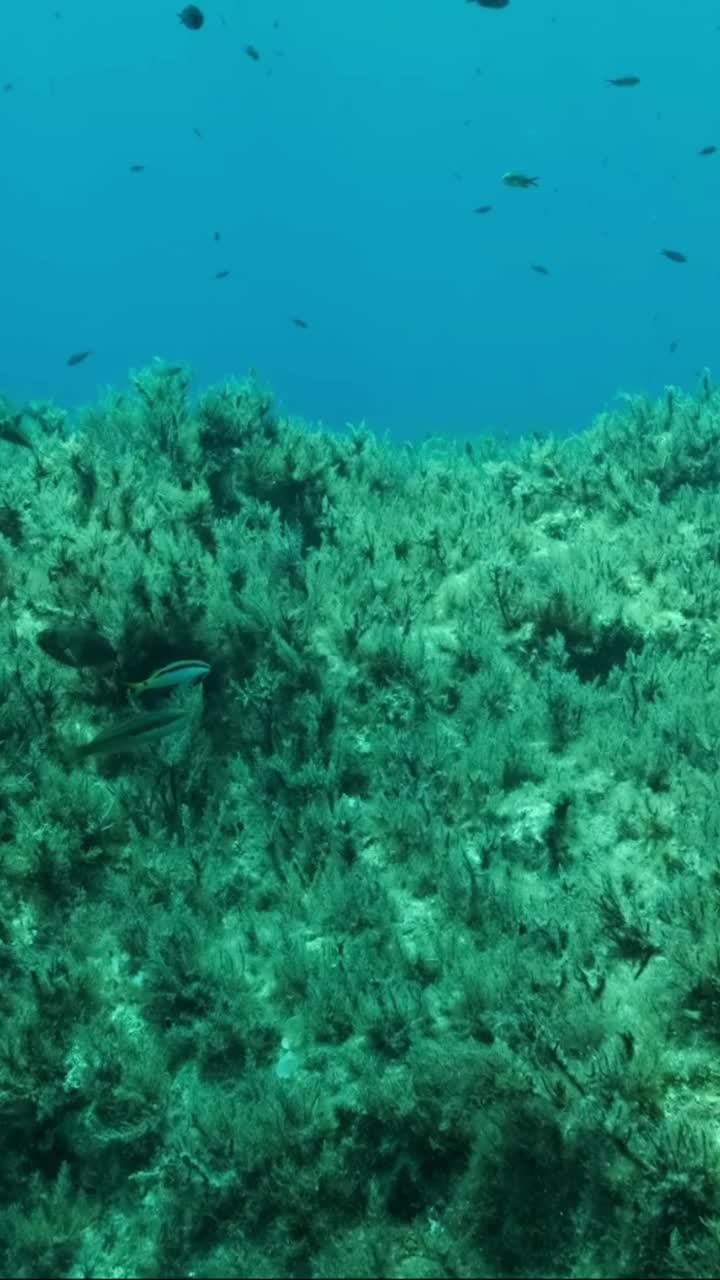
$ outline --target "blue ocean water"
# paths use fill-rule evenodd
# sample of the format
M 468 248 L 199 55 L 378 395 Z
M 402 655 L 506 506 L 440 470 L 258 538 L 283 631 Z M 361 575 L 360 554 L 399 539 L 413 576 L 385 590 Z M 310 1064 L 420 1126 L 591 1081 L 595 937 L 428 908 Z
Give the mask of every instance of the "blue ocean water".
M 714 0 L 513 0 L 501 10 L 462 0 L 366 0 L 362 5 L 326 0 L 202 0 L 203 25 L 195 31 L 179 22 L 180 0 L 26 0 L 3 6 L 0 57 L 0 137 L 2 141 L 1 391 L 14 399 L 53 398 L 70 407 L 86 402 L 156 356 L 192 364 L 198 387 L 254 369 L 288 411 L 335 428 L 361 421 L 398 439 L 482 431 L 581 430 L 622 391 L 658 393 L 667 383 L 692 387 L 701 368 L 717 366 L 720 175 L 720 134 L 720 5 Z M 506 186 L 508 171 L 538 177 L 537 187 Z M 638 85 L 610 85 L 608 79 L 638 76 Z

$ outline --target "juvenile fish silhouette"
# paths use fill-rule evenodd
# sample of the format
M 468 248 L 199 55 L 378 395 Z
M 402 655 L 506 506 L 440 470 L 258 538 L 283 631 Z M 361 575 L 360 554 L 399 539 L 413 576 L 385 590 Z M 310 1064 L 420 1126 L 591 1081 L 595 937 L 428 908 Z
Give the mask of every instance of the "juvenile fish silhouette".
M 181 24 L 192 30 L 198 30 L 204 25 L 204 16 L 199 7 L 193 4 L 187 4 L 178 14 Z
M 536 176 L 530 176 L 517 172 L 510 171 L 504 174 L 502 178 L 502 182 L 509 187 L 520 188 L 536 187 L 540 179 Z

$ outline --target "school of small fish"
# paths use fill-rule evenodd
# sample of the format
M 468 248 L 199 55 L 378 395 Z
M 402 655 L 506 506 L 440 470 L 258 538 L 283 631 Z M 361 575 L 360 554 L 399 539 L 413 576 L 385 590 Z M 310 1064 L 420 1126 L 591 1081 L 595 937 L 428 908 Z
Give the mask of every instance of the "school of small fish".
M 198 4 L 185 4 L 177 11 L 176 18 L 187 32 L 206 34 L 206 14 Z M 541 176 L 518 169 L 509 169 L 499 177 L 501 184 L 512 190 L 525 191 L 540 188 Z M 34 444 L 18 420 L 6 418 L 0 421 L 0 440 L 34 449 Z M 638 90 L 641 86 L 641 77 L 633 70 L 619 69 L 619 73 L 605 76 L 604 84 L 614 90 Z M 658 253 L 672 263 L 685 264 L 690 260 L 684 248 L 658 247 Z M 96 352 L 89 346 L 71 352 L 66 358 L 67 367 L 82 366 Z M 512 0 L 465 0 L 466 4 L 485 10 L 508 10 Z M 251 62 L 261 63 L 261 50 L 253 43 L 245 43 L 240 49 Z M 716 155 L 720 145 L 708 141 L 695 149 L 695 155 L 705 158 Z M 496 206 L 490 199 L 474 206 L 473 213 L 483 216 L 495 211 L 497 217 Z M 233 273 L 231 265 L 220 265 L 212 272 L 216 281 L 227 280 Z M 132 161 L 127 167 L 132 175 L 140 175 L 146 172 L 146 161 L 140 159 Z M 295 313 L 288 318 L 296 329 L 310 330 L 309 321 Z M 550 276 L 550 268 L 542 262 L 531 262 L 529 268 L 537 275 Z M 16 80 L 7 80 L 0 87 L 5 95 L 16 89 Z M 204 142 L 205 131 L 193 125 L 192 132 L 197 141 Z M 222 235 L 218 229 L 212 232 L 212 240 L 218 243 Z M 52 15 L 57 21 L 63 17 L 61 10 L 54 10 Z M 282 56 L 285 50 L 273 49 L 272 54 Z M 462 173 L 454 172 L 455 180 L 462 181 Z M 676 350 L 677 340 L 672 341 L 670 352 Z M 275 30 L 281 26 L 276 18 L 272 24 Z M 227 26 L 226 19 L 220 14 L 220 21 Z M 472 121 L 465 119 L 463 123 L 467 128 Z M 482 68 L 476 68 L 476 74 L 483 75 Z M 550 186 L 554 195 L 559 188 Z M 504 22 L 505 18 L 498 18 L 498 22 Z

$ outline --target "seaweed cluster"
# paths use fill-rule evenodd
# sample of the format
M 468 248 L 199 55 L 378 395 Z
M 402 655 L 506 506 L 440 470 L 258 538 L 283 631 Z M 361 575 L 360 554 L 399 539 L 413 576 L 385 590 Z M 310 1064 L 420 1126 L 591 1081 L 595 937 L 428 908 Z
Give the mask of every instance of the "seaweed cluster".
M 632 400 L 579 437 L 392 446 L 360 428 L 339 437 L 281 415 L 255 381 L 227 383 L 192 400 L 187 370 L 158 362 L 71 422 L 54 406 L 30 405 L 10 420 L 33 444 L 0 437 L 0 957 L 4 972 L 0 1034 L 0 1271 L 15 1275 L 399 1276 L 703 1276 L 720 1272 L 720 1164 L 714 1126 L 720 1085 L 720 972 L 717 747 L 720 728 L 720 397 L 706 379 L 696 395 Z M 202 653 L 213 671 L 193 703 L 193 733 L 159 740 L 155 751 L 82 760 L 63 749 L 120 716 L 148 670 Z M 60 660 L 38 636 L 80 626 L 107 638 L 102 661 Z

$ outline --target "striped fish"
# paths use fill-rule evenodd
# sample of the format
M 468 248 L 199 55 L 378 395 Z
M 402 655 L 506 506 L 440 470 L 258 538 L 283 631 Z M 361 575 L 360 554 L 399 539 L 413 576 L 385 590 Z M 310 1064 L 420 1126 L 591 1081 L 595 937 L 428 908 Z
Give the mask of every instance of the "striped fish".
M 210 664 L 201 660 L 180 660 L 169 664 L 157 670 L 144 680 L 139 682 L 130 683 L 129 687 L 140 693 L 156 690 L 174 688 L 180 685 L 188 685 L 204 679 L 211 670 Z

